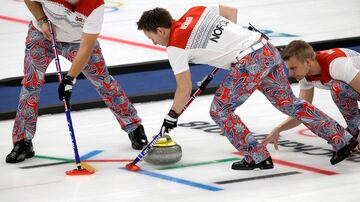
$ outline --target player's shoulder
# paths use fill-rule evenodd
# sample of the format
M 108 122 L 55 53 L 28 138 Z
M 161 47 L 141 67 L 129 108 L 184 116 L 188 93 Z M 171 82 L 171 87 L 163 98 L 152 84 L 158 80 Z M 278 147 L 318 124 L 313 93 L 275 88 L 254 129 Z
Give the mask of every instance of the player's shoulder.
M 187 15 L 200 14 L 208 7 L 204 6 L 193 6 L 195 7 L 191 7 L 184 15 L 184 16 Z
M 319 57 L 326 58 L 332 58 L 341 57 L 345 57 L 347 56 L 345 51 L 343 50 L 345 49 L 337 48 L 331 48 L 333 49 L 324 50 L 316 52 Z
M 102 6 L 104 6 L 104 0 L 96 0 L 86 1 L 82 0 L 84 1 L 80 1 L 79 5 L 78 5 L 76 10 L 86 16 L 88 16 L 96 9 Z
M 64 7 L 72 11 L 77 12 L 85 16 L 89 16 L 94 10 L 102 6 L 104 6 L 104 0 L 84 0 L 80 1 L 76 8 L 71 7 L 71 5 L 65 0 L 32 0 L 39 2 L 52 4 Z
M 171 27 L 171 31 L 169 41 L 169 46 L 172 46 L 180 48 L 185 49 L 188 41 L 194 28 L 196 24 L 199 20 L 206 8 L 205 6 L 197 6 L 189 9 L 180 19 L 173 22 Z
M 84 6 L 93 7 L 99 7 L 97 6 L 102 5 L 104 4 L 104 0 L 93 0 L 89 1 L 83 0 L 81 1 L 80 1 L 76 7 L 86 7 Z M 65 5 L 69 5 L 70 7 L 70 4 L 65 0 L 33 0 L 31 1 L 44 2 L 52 2 Z
M 340 48 L 346 55 L 347 57 L 360 56 L 360 53 L 354 50 L 347 48 Z
M 346 51 L 345 53 L 344 50 L 340 48 L 333 48 L 331 49 L 325 50 L 316 52 L 316 58 L 320 65 L 324 68 L 329 66 L 332 62 L 338 58 L 345 57 L 347 57 Z
M 179 29 L 179 27 L 178 22 L 174 22 L 171 28 L 171 31 L 168 44 L 168 50 L 174 48 L 176 48 L 185 49 L 190 35 L 189 33 L 183 30 Z

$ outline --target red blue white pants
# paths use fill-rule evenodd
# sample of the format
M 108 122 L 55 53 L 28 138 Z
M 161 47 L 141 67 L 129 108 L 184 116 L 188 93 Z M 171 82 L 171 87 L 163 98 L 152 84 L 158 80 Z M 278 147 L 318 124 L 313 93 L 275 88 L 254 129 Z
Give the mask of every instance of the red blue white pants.
M 359 100 L 360 102 L 360 93 L 356 92 L 350 85 L 344 82 L 340 81 L 333 81 L 332 84 L 331 88 L 331 92 L 332 98 L 339 110 L 343 116 L 347 124 L 347 129 L 352 135 L 356 135 L 359 133 L 360 119 L 360 111 L 358 103 Z
M 234 113 L 235 109 L 243 104 L 256 89 L 263 93 L 270 102 L 280 111 L 290 116 L 295 117 L 314 133 L 324 139 L 337 150 L 345 146 L 352 137 L 346 130 L 335 121 L 324 113 L 307 102 L 303 100 L 298 99 L 293 93 L 284 70 L 284 66 L 279 53 L 275 47 L 268 42 L 264 47 L 249 54 L 240 60 L 237 64 L 232 66 L 229 73 L 215 93 L 213 101 L 211 105 L 210 114 L 212 118 L 223 131 L 225 135 L 236 149 L 245 154 L 245 159 L 248 163 L 253 160 L 258 163 L 271 156 L 264 145 L 258 142 L 250 131 L 242 121 L 239 116 Z
M 45 73 L 48 66 L 54 57 L 51 42 L 45 39 L 42 34 L 30 24 L 27 36 L 24 63 L 24 77 L 22 81 L 22 88 L 20 94 L 15 122 L 12 135 L 14 144 L 23 139 L 30 141 L 35 135 L 38 112 L 38 105 L 41 88 L 44 84 L 45 80 Z M 115 116 L 123 130 L 128 133 L 136 129 L 141 122 L 136 110 L 125 94 L 123 90 L 118 83 L 109 73 L 104 60 L 98 41 L 94 46 L 92 54 L 89 59 L 87 66 L 81 71 L 94 86 L 99 94 Z M 69 43 L 57 42 L 58 53 L 67 59 L 72 62 L 74 59 L 80 46 L 80 43 Z

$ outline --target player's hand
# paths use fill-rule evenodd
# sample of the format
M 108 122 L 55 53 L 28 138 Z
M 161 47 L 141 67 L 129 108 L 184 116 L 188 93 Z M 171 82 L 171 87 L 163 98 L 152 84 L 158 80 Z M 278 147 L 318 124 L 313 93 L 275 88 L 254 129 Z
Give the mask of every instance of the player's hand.
M 168 133 L 173 129 L 177 127 L 177 123 L 178 117 L 179 116 L 174 110 L 170 110 L 168 114 L 167 114 L 165 118 L 162 126 L 161 129 L 162 134 Z
M 274 148 L 277 150 L 279 150 L 278 145 L 278 141 L 280 137 L 280 132 L 278 128 L 274 128 L 270 133 L 262 142 L 265 146 L 270 143 L 274 144 Z
M 59 84 L 58 91 L 59 100 L 62 101 L 65 99 L 66 103 L 68 108 L 70 108 L 70 100 L 72 92 L 73 86 L 77 80 L 70 76 L 65 76 L 64 78 L 63 76 L 62 82 Z
M 41 31 L 43 35 L 47 40 L 51 41 L 51 35 L 50 28 L 48 23 L 43 23 L 40 28 L 41 28 Z M 54 33 L 55 33 L 55 32 L 53 29 Z

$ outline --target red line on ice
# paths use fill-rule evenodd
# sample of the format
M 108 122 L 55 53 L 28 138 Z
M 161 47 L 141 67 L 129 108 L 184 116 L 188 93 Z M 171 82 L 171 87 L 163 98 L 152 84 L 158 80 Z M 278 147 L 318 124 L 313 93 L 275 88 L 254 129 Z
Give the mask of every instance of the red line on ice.
M 138 47 L 145 48 L 158 51 L 162 51 L 162 52 L 166 51 L 166 49 L 161 47 L 150 45 L 132 41 L 122 39 L 108 36 L 101 35 L 97 38 L 104 40 L 110 41 L 112 42 L 124 44 Z M 0 20 L 4 20 L 12 22 L 15 22 L 25 24 L 29 24 L 30 21 L 17 18 L 10 17 L 6 16 L 0 15 Z
M 24 24 L 27 24 L 31 21 L 16 18 L 5 16 L 0 15 L 0 19 L 13 22 L 16 22 Z
M 149 45 L 137 42 L 130 41 L 118 38 L 112 37 L 101 35 L 97 38 L 110 41 L 120 43 L 129 45 L 136 46 L 149 49 L 160 51 L 166 51 L 166 49 L 165 48 Z
M 106 160 L 85 160 L 82 162 L 131 162 L 134 160 L 120 159 L 110 159 Z

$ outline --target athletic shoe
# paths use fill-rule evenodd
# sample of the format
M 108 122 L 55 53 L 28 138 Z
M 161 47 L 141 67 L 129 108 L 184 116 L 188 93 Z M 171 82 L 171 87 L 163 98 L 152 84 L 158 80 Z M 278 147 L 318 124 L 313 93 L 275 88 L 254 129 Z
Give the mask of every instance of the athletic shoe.
M 128 134 L 129 138 L 130 139 L 132 148 L 136 150 L 142 150 L 144 146 L 146 146 L 148 143 L 148 141 L 144 131 L 144 127 L 141 125 L 139 125 L 136 129 Z
M 33 151 L 33 146 L 31 141 L 29 142 L 24 141 L 26 140 L 22 140 L 15 143 L 14 147 L 11 152 L 11 153 L 7 155 L 6 160 L 7 163 L 16 163 L 24 161 L 27 158 L 32 158 L 35 154 L 34 149 Z
M 232 165 L 232 169 L 235 170 L 252 170 L 256 168 L 263 169 L 271 169 L 275 166 L 273 166 L 272 158 L 270 157 L 267 158 L 267 159 L 257 164 L 254 163 L 256 162 L 252 160 L 249 164 L 245 159 L 244 159 L 240 161 L 236 162 L 235 161 Z
M 333 156 L 330 160 L 330 162 L 333 166 L 334 165 L 340 162 L 349 156 L 352 150 L 354 150 L 358 144 L 358 142 L 355 138 L 351 138 L 348 144 L 343 147 L 337 151 L 335 152 L 333 152 Z

